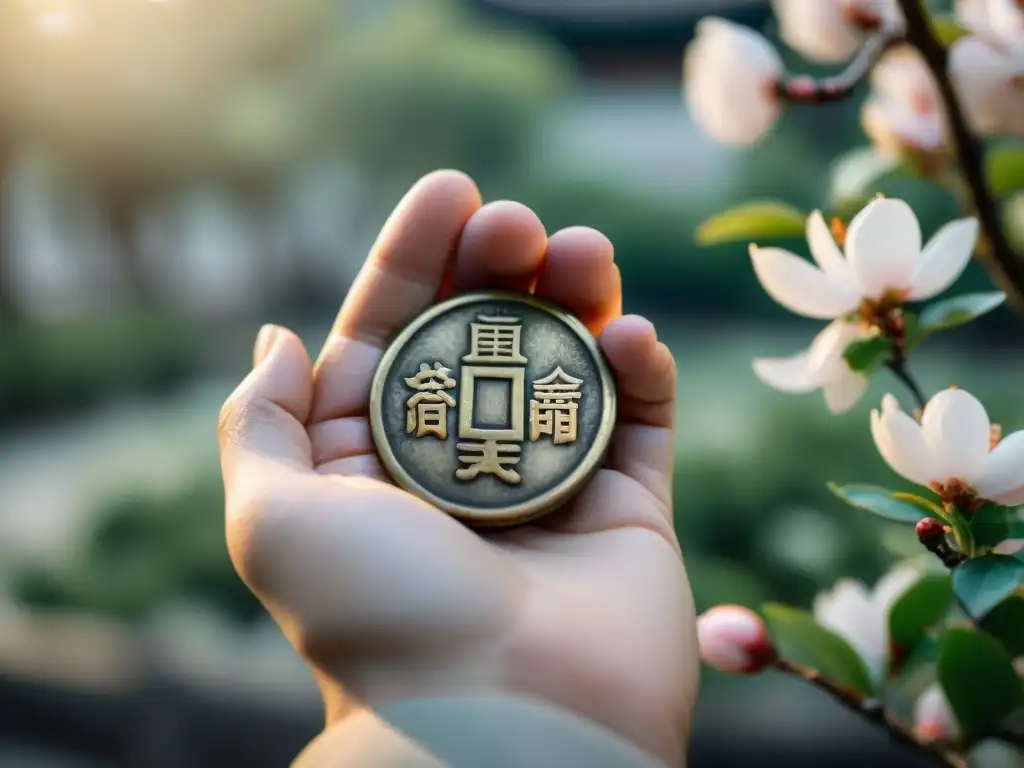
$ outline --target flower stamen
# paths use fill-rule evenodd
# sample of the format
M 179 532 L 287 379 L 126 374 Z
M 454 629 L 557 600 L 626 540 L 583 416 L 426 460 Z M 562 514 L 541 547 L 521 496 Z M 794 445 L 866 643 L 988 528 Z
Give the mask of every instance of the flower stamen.
M 944 483 L 938 482 L 933 482 L 929 486 L 942 500 L 948 512 L 955 508 L 968 515 L 973 515 L 983 506 L 984 501 L 975 490 L 962 480 L 957 478 L 952 478 Z
M 838 217 L 833 217 L 830 222 L 830 231 L 839 248 L 844 248 L 848 229 L 846 223 Z

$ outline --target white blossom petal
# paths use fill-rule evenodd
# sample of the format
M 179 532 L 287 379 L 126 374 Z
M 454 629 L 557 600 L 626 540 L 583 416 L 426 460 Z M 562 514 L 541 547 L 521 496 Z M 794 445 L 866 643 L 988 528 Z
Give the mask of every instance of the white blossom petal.
M 980 33 L 986 33 L 990 31 L 989 25 L 988 0 L 956 0 L 955 7 L 955 14 L 957 19 L 965 29 Z
M 965 218 L 946 224 L 933 236 L 926 246 L 911 279 L 911 300 L 927 300 L 946 290 L 959 278 L 973 255 L 979 232 L 978 220 L 972 218 Z
M 879 679 L 884 669 L 887 656 L 884 627 L 872 599 L 871 595 L 863 585 L 851 579 L 843 579 L 836 583 L 831 591 L 818 595 L 813 603 L 813 614 L 819 624 L 844 638 L 864 661 L 874 679 Z
M 715 17 L 706 17 L 698 23 L 695 37 L 684 55 L 684 95 L 694 120 L 716 140 L 733 145 L 749 145 L 757 142 L 769 131 L 781 112 L 781 103 L 774 89 L 782 77 L 783 65 L 780 57 L 769 41 L 753 29 Z
M 997 499 L 992 500 L 1002 505 L 1009 507 L 1015 507 L 1024 506 L 1024 485 L 1019 487 L 1002 495 Z
M 965 110 L 968 121 L 973 130 L 983 136 L 993 135 L 1008 127 L 1011 133 L 1024 132 L 1024 125 L 1018 125 L 1015 132 L 1013 122 L 1018 119 L 1020 107 L 1014 108 L 1017 102 L 1024 102 L 1013 90 L 1012 79 L 1021 73 L 1021 69 L 1010 56 L 982 38 L 968 36 L 957 40 L 950 49 L 949 60 L 949 72 Z
M 902 45 L 891 50 L 883 56 L 871 73 L 872 93 L 861 114 L 865 130 L 881 149 L 889 154 L 904 155 L 906 148 L 934 152 L 948 142 L 948 132 L 940 95 L 934 77 L 920 53 L 910 46 Z
M 871 433 L 879 453 L 889 466 L 898 474 L 914 483 L 926 486 L 937 478 L 937 469 L 920 425 L 912 418 L 901 410 L 895 398 L 890 393 L 883 398 L 882 411 L 873 410 L 871 414 Z
M 853 272 L 836 242 L 820 211 L 816 210 L 808 216 L 806 227 L 806 234 L 810 251 L 814 260 L 826 275 L 849 286 L 854 284 Z
M 860 400 L 868 389 L 869 379 L 865 376 L 848 369 L 846 373 L 840 375 L 826 383 L 823 388 L 827 407 L 832 414 L 842 414 L 851 410 Z
M 752 244 L 750 252 L 755 272 L 764 290 L 778 303 L 796 314 L 816 319 L 833 319 L 853 311 L 859 305 L 859 297 L 853 289 L 828 276 L 805 259 L 779 248 L 758 248 Z
M 782 392 L 793 394 L 802 394 L 813 391 L 821 387 L 822 383 L 811 371 L 808 363 L 809 353 L 807 349 L 797 354 L 789 357 L 775 358 L 756 358 L 753 362 L 753 369 L 759 380 L 770 387 Z
M 1015 540 L 1007 540 L 993 548 L 993 554 L 1014 555 L 1024 549 L 1024 539 L 1019 539 Z
M 973 487 L 983 497 L 994 500 L 1003 495 L 1015 491 L 1024 484 L 1024 431 L 1017 431 L 1003 438 L 988 456 L 983 474 L 974 481 Z
M 810 60 L 827 63 L 836 63 L 848 60 L 856 53 L 861 44 L 862 35 L 841 3 L 833 0 L 773 0 L 772 6 L 779 25 L 779 36 L 788 46 Z
M 942 482 L 958 479 L 970 485 L 985 472 L 991 437 L 991 428 L 988 416 L 982 404 L 965 390 L 951 388 L 941 391 L 932 398 L 924 409 L 921 426 L 925 440 L 934 459 Z
M 887 620 L 889 611 L 897 599 L 921 579 L 921 572 L 913 566 L 908 564 L 902 564 L 893 568 L 877 582 L 872 594 L 873 599 L 876 606 Z
M 915 705 L 913 718 L 915 731 L 918 737 L 926 741 L 951 741 L 957 737 L 959 729 L 950 705 L 940 685 L 936 683 L 931 686 L 920 696 Z
M 1012 48 L 1024 45 L 1024 7 L 1016 0 L 987 0 L 986 5 L 990 30 L 999 41 L 1005 45 Z
M 921 231 L 916 217 L 905 201 L 883 197 L 873 201 L 855 216 L 848 229 L 846 239 L 847 257 L 853 268 L 862 292 L 866 296 L 878 298 L 888 290 L 902 290 L 907 288 L 921 252 Z
M 868 332 L 856 323 L 849 322 L 842 317 L 830 323 L 815 336 L 808 349 L 808 365 L 811 371 L 820 373 L 822 382 L 836 377 L 849 369 L 844 357 L 845 350 L 852 343 L 864 337 Z

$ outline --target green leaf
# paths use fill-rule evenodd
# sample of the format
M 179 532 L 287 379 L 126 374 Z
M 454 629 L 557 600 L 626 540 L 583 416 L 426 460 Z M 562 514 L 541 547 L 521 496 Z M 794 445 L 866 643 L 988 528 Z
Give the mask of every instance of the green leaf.
M 891 350 L 891 342 L 885 337 L 880 335 L 856 341 L 847 346 L 843 354 L 845 361 L 852 371 L 869 374 L 874 372 Z
M 970 527 L 976 545 L 982 547 L 993 547 L 1005 541 L 1010 536 L 1010 520 L 1015 511 L 1004 507 L 993 505 L 985 505 L 970 518 Z
M 883 180 L 904 170 L 899 160 L 880 153 L 873 145 L 852 150 L 834 162 L 831 171 L 831 198 L 838 205 L 856 201 L 858 210 L 871 199 L 871 191 Z
M 893 492 L 892 497 L 896 500 L 910 505 L 920 510 L 923 517 L 930 517 L 946 523 L 946 516 L 942 508 L 937 504 L 921 497 L 913 494 L 902 492 Z
M 1024 597 L 1018 596 L 1013 596 L 996 606 L 985 618 L 981 623 L 982 629 L 999 640 L 1013 657 L 1024 656 Z
M 987 734 L 1005 717 L 1024 702 L 1024 688 L 1014 669 L 1012 657 L 998 640 L 980 631 L 959 628 L 946 631 L 939 642 L 938 678 L 956 718 L 969 740 L 975 740 Z
M 927 516 L 936 517 L 927 507 L 920 507 L 906 503 L 895 498 L 892 491 L 881 487 L 866 485 L 851 485 L 841 486 L 830 482 L 827 487 L 835 495 L 848 504 L 886 519 L 904 523 L 915 524 Z
M 714 216 L 700 225 L 697 234 L 697 242 L 704 245 L 712 245 L 740 241 L 751 241 L 759 239 L 780 239 L 804 236 L 806 221 L 806 214 L 792 206 L 776 201 L 754 201 L 737 206 Z
M 947 14 L 936 14 L 931 17 L 931 24 L 932 30 L 935 35 L 944 46 L 948 48 L 959 39 L 967 34 L 967 30 L 961 25 L 955 16 Z
M 985 160 L 987 177 L 992 193 L 999 198 L 1005 197 L 1019 190 L 1024 189 L 1024 149 L 1018 146 L 1004 146 L 994 148 L 988 152 Z
M 864 662 L 848 643 L 843 638 L 819 625 L 809 612 L 776 603 L 770 603 L 762 606 L 762 614 L 767 622 L 779 652 L 783 658 L 814 668 L 830 681 L 869 696 L 874 695 L 874 687 Z
M 1000 292 L 969 294 L 937 302 L 926 307 L 920 314 L 919 325 L 922 330 L 930 332 L 948 330 L 965 324 L 996 309 L 1006 301 L 1006 295 Z
M 1006 598 L 1024 581 L 1024 562 L 1016 557 L 1004 555 L 988 555 L 968 560 L 954 570 L 952 578 L 954 592 L 967 613 L 974 619 L 981 619 Z
M 954 602 L 954 595 L 948 574 L 923 577 L 894 602 L 889 615 L 890 661 L 890 674 L 897 673 L 929 630 L 945 618 Z
M 932 331 L 921 327 L 919 316 L 915 313 L 905 310 L 903 311 L 904 326 L 904 336 L 908 352 L 912 351 L 918 347 L 931 335 Z

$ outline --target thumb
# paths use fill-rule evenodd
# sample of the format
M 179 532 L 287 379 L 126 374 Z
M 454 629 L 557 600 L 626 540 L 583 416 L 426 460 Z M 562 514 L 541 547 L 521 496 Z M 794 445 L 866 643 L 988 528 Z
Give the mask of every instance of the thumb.
M 252 479 L 268 473 L 313 471 L 310 444 L 304 424 L 310 412 L 313 395 L 312 363 L 303 343 L 293 332 L 279 326 L 267 325 L 258 334 L 254 352 L 255 367 L 224 404 L 219 419 L 219 438 L 225 487 L 229 491 L 246 477 Z

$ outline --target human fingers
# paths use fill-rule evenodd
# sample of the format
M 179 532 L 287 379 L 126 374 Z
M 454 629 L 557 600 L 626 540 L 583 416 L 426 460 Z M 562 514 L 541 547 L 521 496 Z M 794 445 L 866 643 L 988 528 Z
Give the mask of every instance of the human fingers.
M 316 364 L 314 398 L 310 419 L 313 423 L 365 413 L 373 374 L 387 344 L 403 325 L 431 305 L 437 297 L 450 261 L 454 256 L 465 225 L 481 205 L 480 195 L 472 180 L 457 171 L 438 171 L 423 178 L 407 193 L 387 222 L 348 294 Z
M 219 441 L 226 492 L 230 497 L 242 492 L 243 486 L 272 474 L 312 472 L 311 446 L 304 425 L 311 407 L 313 389 L 311 361 L 301 340 L 291 330 L 269 324 L 260 331 L 254 351 L 254 368 L 224 404 L 219 418 Z
M 521 204 L 508 201 L 497 201 L 483 206 L 469 220 L 465 227 L 457 252 L 451 288 L 454 293 L 481 289 L 504 290 L 525 292 L 530 289 L 544 258 L 547 238 L 543 224 L 532 210 Z
M 617 426 L 607 465 L 637 481 L 660 501 L 671 517 L 675 438 L 674 433 L 677 366 L 667 345 L 658 341 L 655 327 L 647 319 L 629 314 L 612 321 L 598 340 L 616 376 L 619 397 Z
M 546 257 L 537 278 L 535 290 L 536 295 L 560 305 L 587 325 L 591 332 L 598 336 L 610 320 L 620 315 L 622 310 L 621 279 L 618 267 L 614 262 L 614 248 L 609 239 L 596 230 L 585 227 L 571 227 L 555 233 L 549 240 Z

